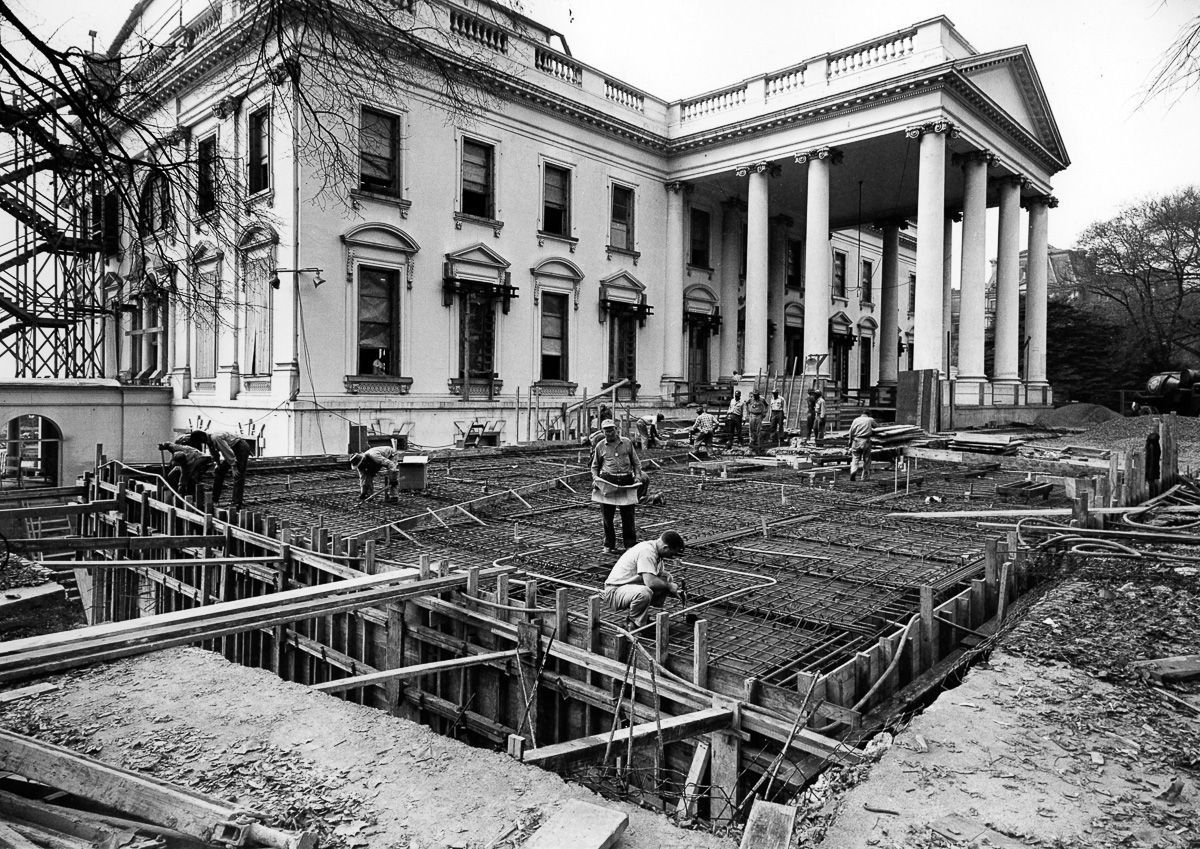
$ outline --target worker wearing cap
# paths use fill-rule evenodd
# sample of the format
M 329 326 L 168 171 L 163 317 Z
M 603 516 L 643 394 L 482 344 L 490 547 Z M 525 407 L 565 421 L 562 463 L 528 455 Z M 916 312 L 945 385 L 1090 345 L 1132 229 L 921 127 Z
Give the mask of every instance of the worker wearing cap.
M 732 446 L 735 440 L 738 445 L 743 445 L 742 424 L 745 414 L 746 403 L 742 398 L 740 390 L 735 390 L 728 407 L 726 418 L 726 424 L 729 435 L 728 445 Z
M 359 503 L 371 498 L 374 488 L 374 481 L 377 474 L 383 472 L 385 480 L 385 504 L 398 502 L 399 475 L 398 470 L 399 464 L 405 453 L 389 446 L 376 446 L 365 452 L 351 455 L 350 467 L 358 472 L 360 487 Z
M 749 418 L 750 445 L 755 449 L 761 448 L 762 427 L 769 407 L 758 391 L 753 391 L 750 400 L 746 403 L 745 411 Z
M 628 610 L 627 621 L 635 628 L 648 624 L 650 607 L 661 608 L 668 596 L 680 598 L 681 587 L 664 568 L 663 560 L 681 557 L 686 546 L 680 534 L 674 531 L 666 531 L 658 539 L 643 542 L 627 549 L 614 566 L 605 582 L 602 599 L 608 609 L 613 611 Z
M 615 485 L 626 486 L 640 482 L 639 497 L 644 495 L 643 490 L 648 489 L 648 480 L 642 469 L 640 459 L 631 440 L 618 434 L 615 420 L 607 419 L 600 424 L 605 439 L 595 446 L 591 467 L 593 479 L 602 479 Z M 615 553 L 615 529 L 614 522 L 617 505 L 601 502 L 604 530 L 604 553 Z M 620 505 L 624 549 L 631 549 L 637 542 L 635 519 L 635 505 Z
M 784 431 L 785 415 L 785 403 L 778 390 L 772 390 L 772 398 L 768 401 L 770 413 L 770 425 L 773 438 L 777 446 L 781 446 Z
M 232 493 L 229 508 L 235 513 L 242 509 L 246 473 L 249 457 L 253 452 L 250 442 L 238 434 L 227 432 L 208 433 L 201 430 L 195 430 L 180 438 L 176 442 L 199 449 L 207 448 L 216 463 L 212 495 L 214 505 L 218 502 L 222 493 L 226 477 L 232 473 Z
M 195 488 L 206 471 L 214 465 L 214 459 L 202 451 L 189 445 L 170 442 L 158 443 L 159 450 L 171 452 L 170 466 L 166 477 L 168 485 L 186 498 L 195 496 Z

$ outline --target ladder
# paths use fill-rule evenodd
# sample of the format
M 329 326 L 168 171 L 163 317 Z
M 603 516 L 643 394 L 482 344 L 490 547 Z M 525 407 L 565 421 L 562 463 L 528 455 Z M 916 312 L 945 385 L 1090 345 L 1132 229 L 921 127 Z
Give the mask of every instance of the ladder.
M 74 536 L 75 531 L 68 516 L 49 518 L 32 517 L 24 519 L 25 533 L 28 538 L 37 539 L 54 538 Z M 73 559 L 73 555 L 47 555 L 38 554 L 33 556 L 42 562 L 50 572 L 52 579 L 63 587 L 68 601 L 74 603 L 81 602 L 80 590 L 73 569 L 53 569 L 53 561 L 57 558 Z M 39 506 L 23 500 L 18 502 L 21 507 Z

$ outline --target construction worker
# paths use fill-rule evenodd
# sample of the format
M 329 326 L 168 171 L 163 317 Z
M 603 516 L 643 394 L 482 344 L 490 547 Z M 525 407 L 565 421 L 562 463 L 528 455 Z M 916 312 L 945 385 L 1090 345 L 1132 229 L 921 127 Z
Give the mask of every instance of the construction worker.
M 358 472 L 360 487 L 359 503 L 365 501 L 373 495 L 375 476 L 382 471 L 385 479 L 385 503 L 398 503 L 399 472 L 398 467 L 404 456 L 403 452 L 389 446 L 376 446 L 363 453 L 353 453 L 350 462 L 350 467 Z
M 745 415 L 745 402 L 742 398 L 740 390 L 735 390 L 727 411 L 726 424 L 729 435 L 729 443 L 731 447 L 736 439 L 737 445 L 743 445 L 742 428 L 742 422 Z
M 657 539 L 639 543 L 627 549 L 617 561 L 605 581 L 602 599 L 607 608 L 614 611 L 627 610 L 626 622 L 628 626 L 641 627 L 648 623 L 650 607 L 661 608 L 668 596 L 682 599 L 683 587 L 663 567 L 663 560 L 681 557 L 685 549 L 684 539 L 676 531 L 666 531 Z
M 870 438 L 878 423 L 865 411 L 853 420 L 848 431 L 848 444 L 850 455 L 850 480 L 867 480 L 870 476 L 871 451 Z
M 641 462 L 631 439 L 618 435 L 615 420 L 607 419 L 600 424 L 605 438 L 595 448 L 591 465 L 593 480 L 602 480 L 618 486 L 629 486 L 639 482 L 639 500 L 648 490 L 648 478 L 642 470 Z M 604 533 L 603 551 L 608 554 L 615 553 L 615 529 L 614 520 L 618 505 L 599 498 L 602 510 Z M 637 543 L 635 520 L 635 504 L 620 504 L 624 548 L 628 550 Z
M 218 503 L 222 494 L 226 477 L 232 472 L 232 493 L 229 509 L 236 513 L 241 510 L 243 503 L 244 487 L 248 460 L 253 451 L 251 443 L 238 434 L 227 432 L 210 433 L 200 430 L 195 430 L 177 440 L 178 443 L 201 449 L 206 448 L 216 462 L 212 495 L 213 504 Z
M 691 433 L 697 447 L 705 446 L 706 450 L 712 450 L 713 436 L 718 426 L 717 419 L 711 414 L 707 412 L 703 405 L 697 409 L 697 416 L 691 429 Z
M 784 401 L 780 394 L 779 390 L 772 390 L 772 397 L 769 401 L 770 417 L 770 424 L 773 438 L 777 447 L 781 445 L 784 431 L 785 413 L 785 406 Z
M 195 497 L 195 488 L 202 477 L 215 463 L 212 457 L 200 450 L 184 444 L 169 442 L 158 443 L 158 450 L 171 452 L 170 467 L 166 476 L 167 484 L 177 492 L 185 497 Z
M 646 449 L 655 447 L 659 438 L 658 423 L 665 418 L 663 413 L 643 415 L 634 421 L 639 435 L 639 449 Z
M 752 448 L 758 449 L 761 445 L 762 428 L 768 408 L 766 403 L 757 390 L 752 392 L 750 400 L 746 403 L 746 411 L 749 421 L 750 441 Z
M 808 391 L 809 402 L 807 423 L 808 427 L 808 433 L 807 438 L 811 440 L 815 446 L 822 447 L 825 433 L 826 415 L 826 406 L 824 397 L 822 392 L 815 388 Z

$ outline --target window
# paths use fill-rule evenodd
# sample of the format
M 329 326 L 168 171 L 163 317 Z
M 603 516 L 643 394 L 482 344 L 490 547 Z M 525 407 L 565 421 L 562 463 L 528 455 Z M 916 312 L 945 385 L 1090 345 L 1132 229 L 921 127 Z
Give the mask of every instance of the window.
M 247 150 L 249 168 L 248 179 L 248 192 L 252 195 L 265 191 L 270 188 L 271 182 L 270 117 L 269 107 L 265 107 L 250 114 L 248 121 Z
M 216 207 L 216 137 L 210 137 L 199 141 L 197 148 L 197 169 L 198 173 L 197 194 L 197 209 L 200 214 L 205 214 L 213 211 Z
M 846 298 L 846 269 L 847 257 L 844 252 L 834 250 L 833 255 L 832 280 L 832 295 L 835 297 Z
M 630 251 L 634 250 L 634 192 L 631 188 L 613 184 L 611 195 L 610 235 L 609 242 L 611 247 Z
M 787 245 L 786 287 L 803 293 L 804 289 L 805 269 L 805 262 L 804 241 L 794 241 L 788 240 Z
M 161 174 L 152 174 L 147 178 L 142 190 L 139 213 L 140 217 L 139 229 L 142 235 L 160 232 L 168 228 L 172 219 L 170 205 L 169 187 L 165 176 Z
M 494 146 L 470 140 L 464 139 L 462 158 L 462 179 L 461 212 L 468 215 L 486 218 L 494 218 Z
M 873 262 L 869 260 L 861 260 L 860 300 L 863 302 L 873 302 Z
M 566 381 L 568 377 L 567 365 L 568 325 L 568 296 L 564 294 L 544 292 L 541 296 L 542 313 L 541 324 L 541 379 Z
M 571 233 L 570 218 L 571 184 L 571 173 L 569 169 L 547 163 L 544 167 L 542 232 L 569 237 Z
M 692 208 L 690 219 L 690 249 L 689 264 L 696 267 L 705 268 L 710 267 L 710 249 L 711 217 L 707 211 Z
M 873 385 L 872 376 L 872 353 L 873 341 L 871 337 L 862 335 L 859 341 L 859 389 L 868 389 Z
M 198 379 L 215 378 L 217 366 L 217 341 L 219 322 L 218 313 L 219 290 L 217 264 L 213 264 L 197 269 L 197 300 L 195 310 L 195 338 L 196 349 L 192 372 L 193 377 Z
M 494 299 L 487 293 L 472 291 L 463 296 L 460 312 L 460 330 L 464 343 L 463 356 L 471 378 L 491 378 L 495 372 L 494 363 L 495 321 Z
M 636 374 L 636 350 L 637 316 L 631 312 L 613 312 L 609 317 L 609 383 L 615 382 L 627 378 L 634 382 Z
M 358 301 L 358 349 L 356 375 L 399 375 L 399 321 L 398 272 L 394 270 L 361 266 L 358 271 L 359 292 Z
M 916 291 L 916 274 L 910 272 L 908 279 L 908 313 L 911 315 L 915 313 Z
M 243 366 L 244 373 L 254 376 L 269 376 L 272 370 L 271 355 L 271 289 L 269 282 L 272 275 L 274 246 L 268 245 L 242 253 L 242 269 L 246 311 Z
M 400 173 L 399 164 L 400 142 L 400 118 L 364 106 L 362 110 L 360 134 L 360 190 L 391 195 L 400 195 Z
M 135 309 L 131 311 L 130 330 L 126 332 L 130 339 L 130 377 L 140 382 L 159 376 L 165 367 L 166 309 L 164 301 L 159 297 L 144 296 L 135 301 Z

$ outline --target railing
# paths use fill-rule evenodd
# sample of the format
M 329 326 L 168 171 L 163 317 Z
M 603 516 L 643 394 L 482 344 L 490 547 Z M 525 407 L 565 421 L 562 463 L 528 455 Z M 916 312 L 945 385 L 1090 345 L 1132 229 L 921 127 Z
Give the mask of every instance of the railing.
M 827 75 L 828 79 L 860 71 L 869 67 L 902 58 L 914 52 L 914 40 L 917 30 L 911 29 L 885 37 L 881 39 L 856 46 L 828 56 Z
M 582 86 L 583 70 L 582 66 L 563 56 L 539 47 L 535 52 L 535 66 L 542 71 L 576 86 Z
M 680 108 L 680 120 L 685 121 L 695 119 L 710 114 L 735 108 L 745 103 L 747 98 L 747 86 L 743 83 L 733 87 L 683 102 Z
M 502 53 L 507 53 L 508 47 L 508 34 L 500 28 L 475 17 L 455 10 L 450 12 L 450 30 L 455 35 L 476 42 L 491 50 Z
M 644 95 L 619 83 L 605 77 L 605 97 L 621 105 L 639 112 L 644 112 Z
M 766 94 L 767 98 L 775 97 L 796 89 L 802 88 L 805 84 L 805 74 L 807 70 L 807 63 L 767 75 L 766 82 Z
M 221 8 L 219 4 L 214 4 L 204 11 L 189 23 L 187 27 L 194 41 L 199 41 L 215 30 L 219 28 L 221 19 Z

